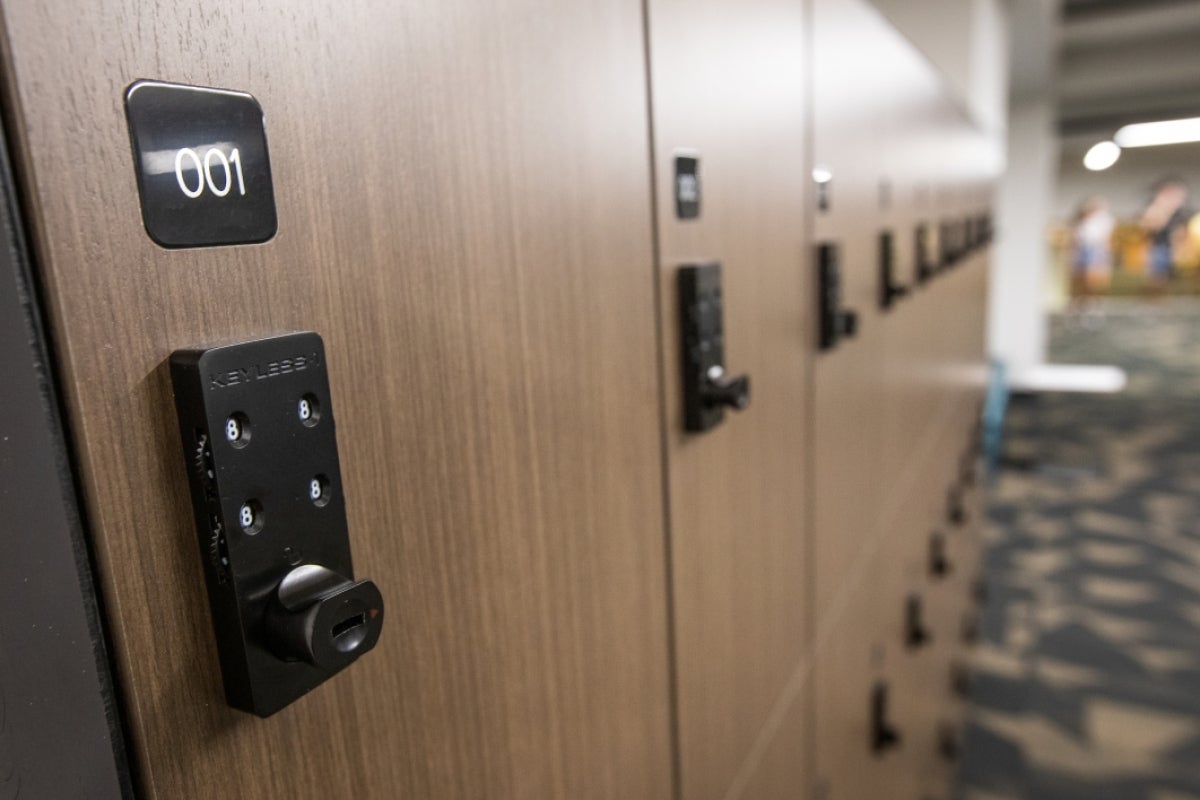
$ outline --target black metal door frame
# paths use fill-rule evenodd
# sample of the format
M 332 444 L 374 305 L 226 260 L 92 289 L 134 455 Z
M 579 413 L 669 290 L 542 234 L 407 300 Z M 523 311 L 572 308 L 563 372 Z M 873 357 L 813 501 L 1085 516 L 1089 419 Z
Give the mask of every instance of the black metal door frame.
M 50 798 L 116 798 L 134 795 L 101 611 L 62 409 L 56 389 L 52 350 L 39 305 L 38 284 L 27 243 L 6 137 L 0 132 L 0 520 L 0 722 L 0 800 L 19 797 Z

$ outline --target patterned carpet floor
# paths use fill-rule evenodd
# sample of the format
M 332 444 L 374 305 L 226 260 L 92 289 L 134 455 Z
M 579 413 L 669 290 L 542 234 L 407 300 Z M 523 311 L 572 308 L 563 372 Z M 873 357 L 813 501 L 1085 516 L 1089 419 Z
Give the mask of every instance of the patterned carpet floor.
M 1179 299 L 1153 305 L 1136 301 L 1112 301 L 1088 313 L 1058 316 L 1051 321 L 1051 362 L 1116 364 L 1130 375 L 1127 390 L 1115 395 L 1048 394 L 1014 399 L 1006 422 L 1003 464 L 991 487 L 986 568 L 989 590 L 957 795 L 962 800 L 1200 800 L 1200 301 Z

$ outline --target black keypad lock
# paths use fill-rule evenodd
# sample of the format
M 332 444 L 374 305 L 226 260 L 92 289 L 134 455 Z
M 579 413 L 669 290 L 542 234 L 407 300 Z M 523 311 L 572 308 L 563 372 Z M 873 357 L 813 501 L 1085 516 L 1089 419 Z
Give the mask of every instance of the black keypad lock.
M 940 721 L 937 728 L 937 750 L 940 757 L 947 762 L 952 763 L 958 760 L 962 751 L 961 735 L 956 724 L 945 721 Z
M 932 246 L 930 240 L 930 229 L 928 224 L 920 223 L 914 230 L 914 261 L 916 273 L 916 279 L 918 283 L 924 283 L 934 276 L 937 268 L 932 256 Z
M 873 687 L 871 693 L 871 720 L 870 743 L 871 750 L 877 755 L 881 755 L 899 745 L 901 741 L 900 733 L 889 720 L 889 685 L 884 681 L 879 681 Z
M 905 645 L 911 649 L 918 649 L 929 643 L 932 637 L 924 621 L 922 600 L 919 595 L 911 594 L 906 598 L 905 611 Z
M 824 351 L 834 348 L 841 339 L 854 336 L 857 331 L 857 312 L 842 308 L 842 291 L 839 247 L 832 243 L 822 243 L 817 246 L 817 296 L 819 304 L 818 315 L 819 330 L 818 335 L 819 348 Z
M 991 214 L 985 213 L 979 216 L 977 228 L 979 237 L 980 246 L 986 246 L 990 244 L 993 238 L 993 226 Z
M 952 567 L 949 557 L 946 536 L 942 531 L 935 531 L 930 534 L 929 547 L 929 574 L 936 579 L 944 578 L 951 573 Z
M 721 266 L 717 263 L 681 266 L 677 277 L 680 308 L 685 414 L 685 427 L 688 431 L 701 432 L 709 430 L 722 422 L 725 408 L 741 411 L 749 405 L 749 377 L 744 375 L 733 377 L 726 372 L 724 359 L 723 295 L 721 285 Z
M 909 288 L 901 284 L 896 280 L 893 235 L 891 231 L 882 231 L 879 236 L 878 244 L 879 250 L 879 302 L 881 309 L 887 310 L 893 306 L 897 300 L 907 296 Z
M 952 694 L 962 699 L 966 699 L 970 697 L 973 687 L 973 677 L 970 669 L 964 662 L 956 661 L 951 665 L 950 672 L 950 687 Z
M 356 660 L 376 645 L 383 621 L 383 599 L 374 582 L 354 579 L 323 341 L 316 333 L 300 333 L 207 349 L 176 351 L 169 360 L 199 542 L 227 701 L 232 706 L 264 717 L 280 710 Z
M 944 270 L 951 268 L 958 259 L 957 245 L 955 239 L 955 225 L 948 221 L 942 221 L 939 226 L 940 260 L 939 269 Z
M 958 485 L 952 485 L 947 493 L 947 507 L 946 511 L 947 521 L 952 525 L 956 527 L 962 527 L 968 522 L 969 518 L 966 507 L 963 488 Z
M 981 623 L 978 613 L 973 611 L 968 611 L 964 616 L 961 623 L 961 637 L 964 644 L 969 645 L 974 645 L 978 643 L 981 635 Z

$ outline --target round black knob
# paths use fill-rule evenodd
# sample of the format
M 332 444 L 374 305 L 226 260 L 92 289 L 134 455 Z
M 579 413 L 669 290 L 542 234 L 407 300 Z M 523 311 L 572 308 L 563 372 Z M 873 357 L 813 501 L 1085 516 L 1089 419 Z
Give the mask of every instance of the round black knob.
M 728 376 L 720 366 L 713 366 L 707 374 L 703 390 L 703 400 L 707 406 L 723 405 L 736 410 L 742 410 L 748 407 L 750 399 L 749 392 L 749 377 L 745 375 L 734 377 Z
M 893 284 L 889 284 L 886 288 L 886 305 L 890 305 L 897 300 L 902 299 L 908 295 L 910 290 L 908 286 Z
M 303 661 L 331 673 L 340 670 L 374 647 L 378 640 L 383 620 L 383 599 L 376 585 L 368 580 L 353 581 L 320 565 L 307 564 L 295 568 L 281 581 L 269 606 L 265 622 L 268 643 L 277 656 L 288 661 Z

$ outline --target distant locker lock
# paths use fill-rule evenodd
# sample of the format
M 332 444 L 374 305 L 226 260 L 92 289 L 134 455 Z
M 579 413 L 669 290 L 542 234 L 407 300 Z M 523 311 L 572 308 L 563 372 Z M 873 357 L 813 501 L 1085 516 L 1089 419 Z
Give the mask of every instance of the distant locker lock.
M 687 265 L 680 268 L 678 274 L 683 365 L 685 427 L 687 431 L 700 432 L 712 429 L 723 421 L 725 408 L 740 411 L 748 407 L 750 399 L 750 381 L 747 375 L 731 376 L 725 366 L 723 307 L 724 301 L 721 283 L 721 267 L 717 262 L 699 265 Z
M 842 308 L 842 280 L 839 247 L 832 243 L 823 243 L 817 246 L 817 261 L 818 334 L 819 349 L 823 351 L 833 349 L 841 339 L 855 336 L 857 331 L 858 323 L 857 312 Z
M 895 251 L 892 231 L 887 230 L 880 233 L 878 242 L 879 252 L 879 302 L 880 308 L 886 310 L 892 307 L 896 301 L 908 295 L 909 287 L 897 282 L 895 264 Z

